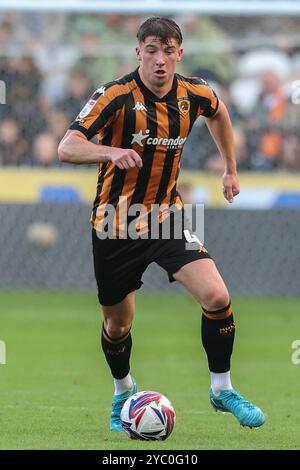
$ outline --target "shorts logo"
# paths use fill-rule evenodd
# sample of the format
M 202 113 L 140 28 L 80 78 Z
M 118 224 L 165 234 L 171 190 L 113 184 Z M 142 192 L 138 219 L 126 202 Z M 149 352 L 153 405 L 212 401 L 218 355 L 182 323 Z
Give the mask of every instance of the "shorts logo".
M 150 130 L 147 129 L 144 135 L 142 130 L 141 130 L 137 133 L 133 133 L 132 135 L 133 137 L 131 143 L 132 144 L 137 143 L 140 147 L 144 147 L 144 143 L 143 140 L 146 139 L 146 144 L 149 145 L 161 145 L 165 146 L 169 149 L 177 149 L 182 147 L 185 142 L 187 138 L 182 138 L 179 136 L 175 138 L 165 138 L 151 137 L 149 136 Z
M 189 112 L 190 108 L 190 102 L 188 98 L 179 98 L 178 101 L 178 106 L 181 114 L 185 116 Z
M 90 99 L 86 104 L 79 114 L 77 120 L 81 119 L 87 116 L 96 104 L 96 100 Z M 79 122 L 81 122 L 80 120 Z

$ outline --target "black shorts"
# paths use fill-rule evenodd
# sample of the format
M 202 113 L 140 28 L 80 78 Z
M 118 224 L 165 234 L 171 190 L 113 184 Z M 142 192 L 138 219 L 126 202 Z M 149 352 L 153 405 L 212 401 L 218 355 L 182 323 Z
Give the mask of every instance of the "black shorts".
M 182 229 L 182 235 L 180 239 L 174 237 L 174 233 L 169 239 L 147 239 L 139 238 L 135 240 L 130 238 L 104 239 L 99 239 L 94 228 L 92 232 L 94 267 L 98 290 L 98 296 L 100 304 L 106 306 L 110 306 L 119 303 L 125 298 L 127 294 L 141 287 L 142 283 L 141 279 L 143 274 L 150 263 L 154 262 L 167 271 L 170 283 L 174 281 L 173 274 L 177 272 L 181 267 L 195 260 L 211 257 L 204 247 L 196 243 L 196 249 L 187 249 L 187 240 Z

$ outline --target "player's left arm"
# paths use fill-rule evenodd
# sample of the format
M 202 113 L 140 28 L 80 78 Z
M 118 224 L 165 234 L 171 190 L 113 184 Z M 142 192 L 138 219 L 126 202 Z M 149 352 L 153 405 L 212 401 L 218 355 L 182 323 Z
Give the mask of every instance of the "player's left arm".
M 234 201 L 234 196 L 238 195 L 240 191 L 240 187 L 238 179 L 234 148 L 233 131 L 231 121 L 225 104 L 220 99 L 218 108 L 215 114 L 211 117 L 207 117 L 205 118 L 207 126 L 220 152 L 225 164 L 225 170 L 223 176 L 223 193 L 226 200 L 231 203 Z

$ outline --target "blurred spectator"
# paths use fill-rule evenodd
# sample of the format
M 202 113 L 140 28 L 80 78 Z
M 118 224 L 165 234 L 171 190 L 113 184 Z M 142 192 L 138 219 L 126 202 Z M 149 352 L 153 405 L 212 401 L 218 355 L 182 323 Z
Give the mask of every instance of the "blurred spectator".
M 32 58 L 26 56 L 19 58 L 4 58 L 1 62 L 0 68 L 1 74 L 6 84 L 6 106 L 1 108 L 1 115 L 5 117 L 10 117 L 18 123 L 18 127 L 23 138 L 30 143 L 35 135 L 44 128 L 46 121 L 39 93 L 42 81 L 42 77 Z
M 286 109 L 286 99 L 283 88 L 283 84 L 277 73 L 271 70 L 261 73 L 261 92 L 253 117 L 254 121 L 251 130 L 255 130 L 255 134 L 251 134 L 253 147 L 253 143 L 257 149 L 251 157 L 252 168 L 260 170 L 269 170 L 277 168 L 280 163 L 280 158 L 283 146 L 283 141 L 284 137 L 282 128 Z
M 45 166 L 50 166 L 57 165 L 58 163 L 57 151 L 58 141 L 54 137 L 54 136 L 47 132 L 45 132 L 36 136 L 33 145 L 33 160 L 35 164 Z
M 8 22 L 2 22 L 4 23 L 0 23 L 0 50 L 2 54 L 4 54 L 10 46 L 12 41 L 13 29 L 12 25 Z
M 40 87 L 42 82 L 42 78 L 41 74 L 39 70 L 35 64 L 31 56 L 24 56 L 11 62 L 12 67 L 15 69 L 16 75 L 16 81 L 13 85 L 12 90 L 12 98 L 15 103 L 26 103 L 29 101 L 34 101 L 39 97 L 40 91 Z
M 24 163 L 26 163 L 26 158 L 29 152 L 28 144 L 22 136 L 19 129 L 17 122 L 10 118 L 2 120 L 0 128 L 0 163 L 3 165 L 14 165 Z
M 84 105 L 87 100 L 94 90 L 87 76 L 83 71 L 75 69 L 70 75 L 69 82 L 66 94 L 64 98 L 57 103 L 57 107 L 62 110 L 65 114 L 69 122 L 73 121 L 80 111 Z
M 237 167 L 238 171 L 248 171 L 250 168 L 250 163 L 248 157 L 246 138 L 245 133 L 241 130 L 237 128 L 234 128 L 233 131 L 235 154 L 237 163 Z M 209 158 L 205 163 L 204 167 L 205 171 L 222 173 L 224 170 L 224 163 L 219 153 L 217 152 Z
M 55 110 L 49 114 L 48 123 L 49 129 L 49 131 L 59 142 L 65 133 L 67 131 L 66 130 L 70 124 L 70 120 L 74 119 L 74 114 L 71 119 L 70 119 L 66 113 L 61 110 L 58 109 L 56 112 Z
M 43 75 L 43 81 L 41 89 L 42 94 L 48 102 L 55 105 L 59 100 L 63 98 L 67 88 L 69 71 L 78 59 L 80 54 L 75 45 L 70 45 L 62 43 L 58 44 L 46 43 L 47 44 L 37 43 L 33 51 L 36 62 Z
M 281 164 L 281 169 L 286 171 L 295 172 L 300 172 L 300 140 L 299 135 L 286 135 L 283 145 Z

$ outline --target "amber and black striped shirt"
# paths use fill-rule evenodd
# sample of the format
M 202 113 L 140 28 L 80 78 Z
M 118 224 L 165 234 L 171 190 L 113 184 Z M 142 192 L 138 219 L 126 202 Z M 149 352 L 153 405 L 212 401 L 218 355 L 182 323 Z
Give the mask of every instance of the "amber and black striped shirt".
M 106 204 L 112 204 L 118 212 L 120 202 L 126 195 L 127 207 L 137 203 L 143 204 L 150 213 L 152 204 L 182 207 L 182 202 L 176 188 L 181 156 L 184 144 L 198 115 L 211 117 L 216 113 L 218 106 L 218 99 L 214 92 L 204 80 L 197 78 L 188 78 L 175 74 L 172 88 L 168 94 L 162 98 L 156 96 L 141 81 L 138 70 L 135 71 L 119 79 L 99 87 L 69 128 L 81 131 L 89 140 L 97 134 L 99 144 L 127 149 L 132 148 L 139 154 L 143 161 L 143 166 L 140 170 L 136 167 L 125 170 L 120 169 L 110 162 L 100 163 L 96 196 L 91 220 L 95 230 L 100 230 Z

